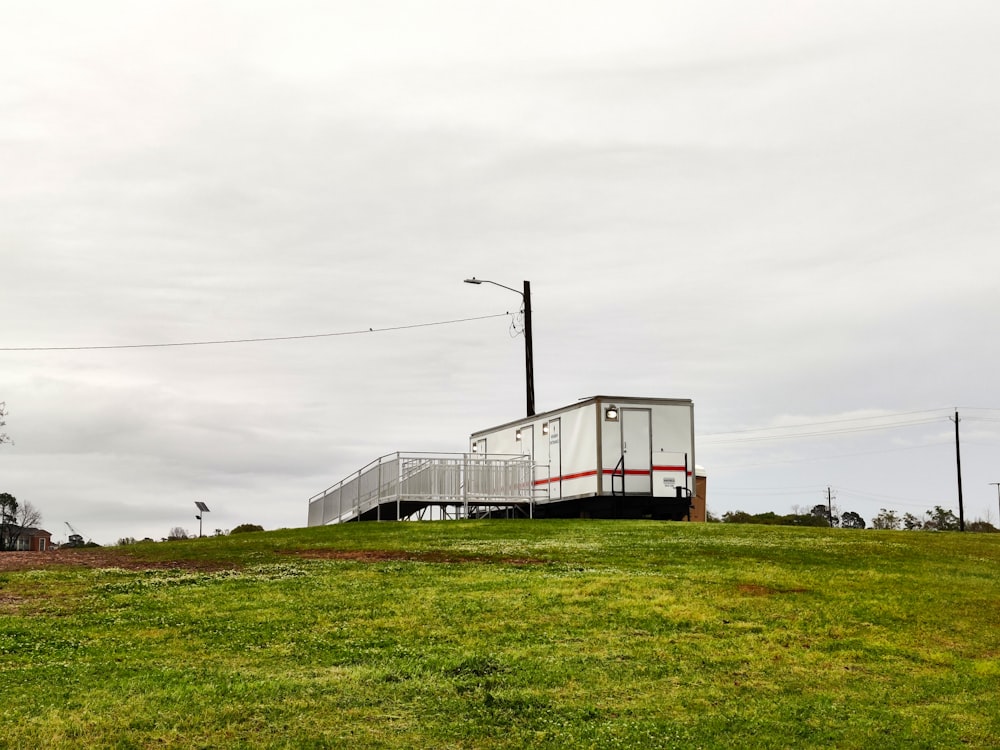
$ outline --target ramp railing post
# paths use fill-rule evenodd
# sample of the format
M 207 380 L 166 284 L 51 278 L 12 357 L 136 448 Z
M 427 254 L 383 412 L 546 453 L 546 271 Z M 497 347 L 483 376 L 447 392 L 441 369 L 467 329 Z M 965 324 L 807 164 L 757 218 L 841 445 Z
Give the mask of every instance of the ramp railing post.
M 462 495 L 465 518 L 469 517 L 468 493 L 469 487 L 470 475 L 469 454 L 464 454 L 464 475 L 462 487 Z
M 375 496 L 376 508 L 376 520 L 381 521 L 382 470 L 381 456 L 378 460 L 377 470 L 378 472 L 377 477 L 376 498 Z

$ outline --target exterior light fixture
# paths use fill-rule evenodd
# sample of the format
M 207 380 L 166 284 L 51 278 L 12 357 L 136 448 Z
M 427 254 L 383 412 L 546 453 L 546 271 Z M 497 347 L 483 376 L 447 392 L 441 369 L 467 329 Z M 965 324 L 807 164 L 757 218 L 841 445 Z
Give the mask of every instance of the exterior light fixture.
M 545 435 L 549 434 L 549 422 L 544 422 L 541 429 L 543 435 Z
M 515 436 L 516 441 L 520 442 L 522 439 L 522 431 L 519 427 L 516 431 Z
M 478 453 L 478 443 L 474 442 L 472 445 L 472 452 L 474 453 Z
M 617 406 L 612 405 L 605 408 L 605 419 L 608 421 L 618 421 L 619 417 L 619 412 Z

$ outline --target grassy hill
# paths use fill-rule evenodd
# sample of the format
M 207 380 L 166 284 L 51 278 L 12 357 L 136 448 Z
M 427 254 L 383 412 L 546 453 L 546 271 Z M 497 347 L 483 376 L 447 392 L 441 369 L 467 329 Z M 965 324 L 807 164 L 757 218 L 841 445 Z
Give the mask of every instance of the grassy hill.
M 0 747 L 692 748 L 885 748 L 998 747 L 1000 738 L 1000 535 L 598 521 L 482 521 L 366 524 L 261 533 L 133 547 L 67 559 L 57 566 L 0 572 Z

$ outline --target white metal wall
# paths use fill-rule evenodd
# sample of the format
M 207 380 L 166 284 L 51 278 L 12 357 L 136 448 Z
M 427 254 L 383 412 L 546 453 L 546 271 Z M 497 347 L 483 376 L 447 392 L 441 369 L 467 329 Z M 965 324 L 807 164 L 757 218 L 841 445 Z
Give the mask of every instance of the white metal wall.
M 620 416 L 617 422 L 605 420 L 604 410 L 609 404 L 602 405 L 601 422 L 601 434 L 603 475 L 602 488 L 605 495 L 612 492 L 612 476 L 623 454 L 622 438 L 623 410 L 648 409 L 650 414 L 650 460 L 642 463 L 642 468 L 649 468 L 652 473 L 652 491 L 655 496 L 674 496 L 676 486 L 686 486 L 693 489 L 693 480 L 689 474 L 693 469 L 694 446 L 692 441 L 693 433 L 693 406 L 687 403 L 675 404 L 662 404 L 641 401 L 616 403 Z M 688 464 L 688 475 L 684 474 L 685 456 Z M 633 468 L 638 468 L 639 464 L 633 462 Z M 621 490 L 621 479 L 616 484 Z M 630 486 L 637 487 L 633 481 Z

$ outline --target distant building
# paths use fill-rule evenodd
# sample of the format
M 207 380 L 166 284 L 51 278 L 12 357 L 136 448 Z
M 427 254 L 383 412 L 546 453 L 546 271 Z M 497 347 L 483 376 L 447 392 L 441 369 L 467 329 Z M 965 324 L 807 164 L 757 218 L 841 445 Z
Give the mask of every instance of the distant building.
M 16 537 L 13 546 L 13 551 L 37 551 L 41 552 L 51 549 L 51 533 L 43 529 L 28 527 L 8 527 L 8 533 L 9 537 Z

